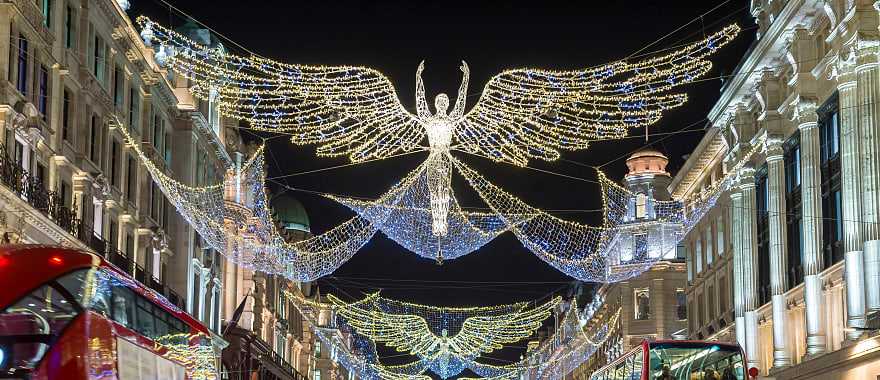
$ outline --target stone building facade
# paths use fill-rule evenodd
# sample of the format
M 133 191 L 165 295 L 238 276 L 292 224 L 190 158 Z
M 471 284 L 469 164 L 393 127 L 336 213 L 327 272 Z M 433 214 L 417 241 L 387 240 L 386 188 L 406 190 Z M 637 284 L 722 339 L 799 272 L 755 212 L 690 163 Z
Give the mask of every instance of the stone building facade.
M 719 100 L 708 115 L 710 123 L 706 134 L 669 187 L 675 198 L 690 198 L 728 175 L 736 175 L 736 184 L 686 237 L 688 277 L 687 297 L 690 338 L 735 341 L 745 349 L 750 367 L 757 367 L 762 375 L 783 379 L 816 379 L 875 378 L 880 371 L 877 339 L 870 324 L 880 307 L 880 132 L 878 65 L 878 2 L 859 0 L 755 0 L 749 4 L 758 26 L 757 38 L 732 77 L 726 81 Z M 733 174 L 727 170 L 744 161 L 746 165 Z
M 251 293 L 248 327 L 266 348 L 261 360 L 281 369 L 279 378 L 337 378 L 336 364 L 315 346 L 302 319 L 280 294 L 282 288 L 309 293 L 309 284 L 295 284 L 251 273 L 258 281 L 236 281 L 241 271 L 205 243 L 177 213 L 116 129 L 110 127 L 111 121 L 120 123 L 167 174 L 194 187 L 223 181 L 227 169 L 247 155 L 236 121 L 219 117 L 214 104 L 194 98 L 186 81 L 158 64 L 154 58 L 154 47 L 145 45 L 127 12 L 129 1 L 99 0 L 0 0 L 0 6 L 0 78 L 0 235 L 2 242 L 65 245 L 96 252 L 201 321 L 214 332 L 219 349 L 228 343 L 219 336 L 238 303 Z M 194 38 L 208 38 L 208 46 L 217 43 L 210 34 L 190 22 L 177 30 Z M 294 231 L 287 231 L 293 240 L 308 235 L 308 219 Z M 229 373 L 221 373 L 221 378 L 231 378 Z

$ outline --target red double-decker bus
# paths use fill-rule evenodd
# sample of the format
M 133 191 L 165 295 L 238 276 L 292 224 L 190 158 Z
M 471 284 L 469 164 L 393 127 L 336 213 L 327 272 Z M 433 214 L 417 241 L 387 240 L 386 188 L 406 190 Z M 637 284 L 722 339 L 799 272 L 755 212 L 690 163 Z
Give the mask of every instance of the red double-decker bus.
M 741 348 L 735 344 L 705 341 L 660 340 L 654 341 L 646 341 L 612 361 L 607 365 L 597 370 L 590 376 L 590 380 L 745 380 L 757 374 L 747 373 L 744 355 Z M 754 368 L 747 372 L 756 372 Z
M 71 249 L 47 246 L 0 246 L 0 378 L 45 379 L 164 379 L 175 380 L 216 377 L 210 346 L 210 332 L 206 327 L 153 291 L 146 288 L 97 255 Z

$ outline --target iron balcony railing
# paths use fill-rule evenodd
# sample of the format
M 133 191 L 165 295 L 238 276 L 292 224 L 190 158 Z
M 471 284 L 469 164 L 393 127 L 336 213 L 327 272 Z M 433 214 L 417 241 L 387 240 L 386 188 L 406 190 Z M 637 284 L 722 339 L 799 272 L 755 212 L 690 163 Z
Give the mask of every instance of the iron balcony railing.
M 22 167 L 17 160 L 12 159 L 4 147 L 0 145 L 0 182 L 28 204 L 111 263 L 133 276 L 137 281 L 163 295 L 172 303 L 183 308 L 183 299 L 172 290 L 153 277 L 142 267 L 133 262 L 113 245 L 96 234 L 92 226 L 77 218 L 75 201 L 70 207 L 66 205 L 61 192 L 48 190 L 42 180 L 34 176 Z

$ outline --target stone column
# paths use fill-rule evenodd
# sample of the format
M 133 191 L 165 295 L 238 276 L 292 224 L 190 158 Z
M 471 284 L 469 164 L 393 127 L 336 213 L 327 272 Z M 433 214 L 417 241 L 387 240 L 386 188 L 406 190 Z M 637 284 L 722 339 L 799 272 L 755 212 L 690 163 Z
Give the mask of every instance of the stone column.
M 791 365 L 790 353 L 787 348 L 786 319 L 787 306 L 784 294 L 787 289 L 787 266 L 786 261 L 787 255 L 786 193 L 782 142 L 781 138 L 769 137 L 766 143 L 768 172 L 768 186 L 769 200 L 768 204 L 769 228 L 770 281 L 772 301 L 773 329 L 773 368 L 783 368 Z
M 740 246 L 742 281 L 740 286 L 742 293 L 742 301 L 744 305 L 745 339 L 746 344 L 744 346 L 748 362 L 748 368 L 759 367 L 757 323 L 758 292 L 757 243 L 757 226 L 755 218 L 756 206 L 756 188 L 754 175 L 755 171 L 754 167 L 746 166 L 741 169 L 739 176 L 739 188 L 741 195 L 741 228 L 739 237 L 741 241 Z
M 860 159 L 859 100 L 865 91 L 861 86 L 857 89 L 856 77 L 865 76 L 861 74 L 855 75 L 850 64 L 839 67 L 841 74 L 838 78 L 840 120 L 841 191 L 843 238 L 843 246 L 845 254 L 845 272 L 848 318 L 847 327 L 863 327 L 865 318 L 864 268 L 862 249 L 861 202 L 859 163 Z M 862 331 L 852 329 L 846 333 L 848 340 L 858 340 L 862 335 Z M 867 93 L 872 94 L 874 90 L 870 88 Z
M 862 207 L 859 219 L 862 233 L 865 289 L 866 293 L 866 308 L 871 311 L 880 311 L 880 161 L 880 119 L 880 111 L 876 102 L 880 101 L 877 56 L 872 53 L 858 56 L 859 63 L 856 69 L 857 91 L 857 100 L 859 116 L 858 139 L 861 170 L 859 174 Z M 845 212 L 844 218 L 849 219 Z
M 801 136 L 801 173 L 803 245 L 804 291 L 806 312 L 807 356 L 813 356 L 825 353 L 827 348 L 824 330 L 824 313 L 825 309 L 822 303 L 822 281 L 819 275 L 822 264 L 822 249 L 821 245 L 822 235 L 821 181 L 820 158 L 820 141 L 815 102 L 801 101 L 799 113 L 799 128 Z
M 745 348 L 746 344 L 745 324 L 744 315 L 745 311 L 744 294 L 742 287 L 744 281 L 742 267 L 742 239 L 741 239 L 743 227 L 742 218 L 742 213 L 743 195 L 739 189 L 734 189 L 730 195 L 731 235 L 731 240 L 733 251 L 732 263 L 733 265 L 733 279 L 732 283 L 734 296 L 734 307 L 735 327 L 737 342 Z

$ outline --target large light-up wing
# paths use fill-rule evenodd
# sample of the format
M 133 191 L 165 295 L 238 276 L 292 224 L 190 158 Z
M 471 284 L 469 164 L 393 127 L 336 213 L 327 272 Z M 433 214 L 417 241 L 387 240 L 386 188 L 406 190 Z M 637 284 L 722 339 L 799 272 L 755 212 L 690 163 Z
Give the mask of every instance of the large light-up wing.
M 201 44 L 141 16 L 137 21 L 144 27 L 143 38 L 159 48 L 156 59 L 190 81 L 192 93 L 197 97 L 214 103 L 221 115 L 247 121 L 253 129 L 289 133 L 294 144 L 318 144 L 318 154 L 326 156 L 346 155 L 355 162 L 384 157 L 417 149 L 425 133 L 416 118 L 401 105 L 391 81 L 378 71 L 366 67 L 293 65 L 259 57 L 245 57 L 226 53 L 221 47 L 213 48 Z
M 733 38 L 741 30 L 735 25 L 731 25 L 699 42 L 687 45 L 666 55 L 632 62 L 624 60 L 592 68 L 568 71 L 553 71 L 529 69 L 508 70 L 495 76 L 487 83 L 477 103 L 455 126 L 456 149 L 485 156 L 494 160 L 524 165 L 532 158 L 554 160 L 558 158 L 560 149 L 571 150 L 584 149 L 592 141 L 624 137 L 630 128 L 647 126 L 657 122 L 665 111 L 683 104 L 686 100 L 685 93 L 673 93 L 677 88 L 707 73 L 712 65 L 706 58 Z
M 503 345 L 518 342 L 531 336 L 551 314 L 552 310 L 559 304 L 561 298 L 557 297 L 542 305 L 529 309 L 526 304 L 522 304 L 520 308 L 514 312 L 494 315 L 474 316 L 470 317 L 465 320 L 459 333 L 453 337 L 451 344 L 453 351 L 462 356 L 477 356 L 483 353 L 487 353 L 503 348 Z
M 394 348 L 399 352 L 411 352 L 418 353 L 427 351 L 437 344 L 439 337 L 433 334 L 424 318 L 420 316 L 408 314 L 392 314 L 383 311 L 373 304 L 378 296 L 377 292 L 354 304 L 348 305 L 332 295 L 328 295 L 328 300 L 337 307 L 333 308 L 338 315 L 345 319 L 347 323 L 359 333 L 376 342 L 383 343 L 388 346 Z

